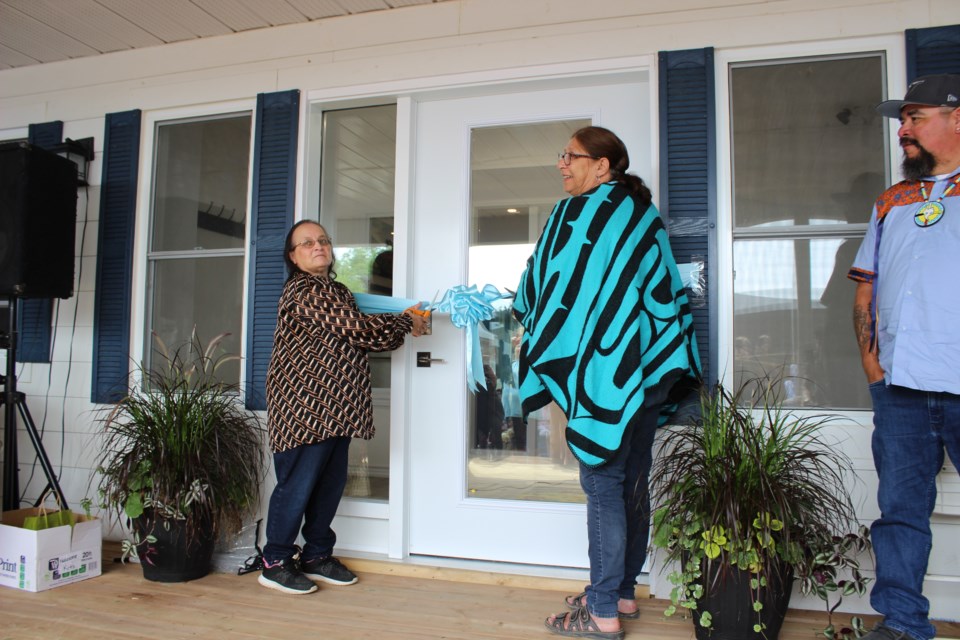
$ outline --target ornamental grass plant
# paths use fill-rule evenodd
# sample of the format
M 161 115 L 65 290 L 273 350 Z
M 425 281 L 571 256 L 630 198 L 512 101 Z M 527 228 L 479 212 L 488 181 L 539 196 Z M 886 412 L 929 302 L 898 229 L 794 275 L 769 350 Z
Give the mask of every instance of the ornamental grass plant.
M 171 352 L 157 337 L 153 367 L 137 366 L 138 383 L 115 405 L 105 410 L 101 420 L 101 449 L 98 462 L 100 505 L 113 511 L 120 520 L 129 523 L 147 513 L 153 520 L 180 520 L 192 534 L 203 529 L 204 535 L 238 531 L 244 518 L 258 501 L 265 472 L 264 431 L 259 416 L 244 409 L 237 384 L 223 382 L 217 372 L 223 365 L 238 358 L 221 353 L 219 346 L 226 334 L 219 335 L 204 347 L 194 333 L 193 339 Z M 132 552 L 143 541 L 135 539 L 133 545 L 125 544 L 125 552 Z
M 667 577 L 673 585 L 667 616 L 684 609 L 695 613 L 694 624 L 712 629 L 712 615 L 698 605 L 706 596 L 720 588 L 717 568 L 730 567 L 748 571 L 753 602 L 746 603 L 757 615 L 753 631 L 762 635 L 766 628 L 759 615 L 763 607 L 762 590 L 769 584 L 785 583 L 789 591 L 793 574 L 801 579 L 801 591 L 823 598 L 831 615 L 844 595 L 865 592 L 867 579 L 859 573 L 858 555 L 869 548 L 867 530 L 859 525 L 847 486 L 852 472 L 851 462 L 836 445 L 824 440 L 823 427 L 835 418 L 823 415 L 796 416 L 782 408 L 779 379 L 768 377 L 748 381 L 732 392 L 719 385 L 701 392 L 701 415 L 692 424 L 668 429 L 662 438 L 659 456 L 655 458 L 650 481 L 654 518 L 653 546 L 661 552 L 667 566 L 676 567 Z M 824 635 L 835 638 L 832 620 Z M 863 626 L 855 618 L 852 633 Z

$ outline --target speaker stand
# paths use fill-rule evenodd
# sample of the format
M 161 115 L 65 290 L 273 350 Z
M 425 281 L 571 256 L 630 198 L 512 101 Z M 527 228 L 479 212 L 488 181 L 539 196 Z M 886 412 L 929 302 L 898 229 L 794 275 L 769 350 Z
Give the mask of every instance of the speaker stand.
M 17 412 L 19 414 L 32 443 L 48 482 L 45 490 L 41 492 L 37 505 L 48 490 L 53 490 L 56 494 L 61 508 L 68 509 L 69 505 L 47 456 L 26 402 L 25 394 L 16 390 L 16 347 L 18 338 L 17 327 L 17 296 L 8 297 L 9 311 L 9 326 L 7 354 L 7 372 L 4 380 L 5 390 L 0 402 L 4 407 L 4 464 L 3 511 L 20 509 L 17 444 Z

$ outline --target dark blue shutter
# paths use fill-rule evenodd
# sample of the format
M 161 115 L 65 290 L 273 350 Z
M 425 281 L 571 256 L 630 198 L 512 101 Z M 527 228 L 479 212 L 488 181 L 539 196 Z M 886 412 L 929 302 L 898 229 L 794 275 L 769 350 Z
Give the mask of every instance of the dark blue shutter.
M 285 236 L 293 221 L 299 115 L 299 91 L 293 90 L 259 95 L 257 99 L 253 171 L 251 226 L 246 358 L 246 376 L 247 382 L 246 405 L 249 409 L 266 409 L 265 394 L 266 373 L 272 349 L 277 316 L 277 305 L 286 277 L 283 253 Z
M 713 275 L 716 252 L 716 128 L 713 48 L 659 52 L 659 103 L 661 180 L 658 200 L 669 231 L 671 245 L 678 264 L 702 259 L 706 285 L 703 295 L 690 295 L 701 360 L 705 381 L 712 384 L 718 380 L 717 351 L 716 279 Z
M 18 307 L 18 329 L 19 337 L 16 354 L 18 362 L 30 362 L 47 363 L 51 362 L 52 317 L 53 301 L 49 298 L 41 299 L 24 299 Z M 49 148 L 62 142 L 63 121 L 56 121 L 47 123 L 28 125 L 28 143 L 41 148 Z
M 906 46 L 907 80 L 911 82 L 918 77 L 923 75 L 947 73 L 960 73 L 960 25 L 947 26 L 919 29 L 910 29 L 905 32 Z
M 126 394 L 129 371 L 132 266 L 140 144 L 141 113 L 138 109 L 106 115 L 103 152 L 94 318 L 93 366 L 91 400 L 100 403 L 116 402 Z

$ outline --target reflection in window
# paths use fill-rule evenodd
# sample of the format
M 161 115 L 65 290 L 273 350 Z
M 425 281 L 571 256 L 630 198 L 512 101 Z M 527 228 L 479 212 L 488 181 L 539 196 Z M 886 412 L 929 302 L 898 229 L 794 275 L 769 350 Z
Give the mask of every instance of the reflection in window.
M 565 442 L 566 418 L 554 403 L 522 419 L 518 391 L 518 350 L 522 329 L 512 316 L 512 299 L 494 302 L 496 312 L 493 318 L 480 324 L 479 331 L 487 388 L 469 396 L 467 485 L 470 497 L 557 502 L 583 502 L 584 496 L 579 484 L 578 467 Z M 555 166 L 557 155 L 577 128 L 591 124 L 586 120 L 565 121 L 478 128 L 471 131 L 471 164 L 469 282 L 480 287 L 491 283 L 502 291 L 515 289 L 535 243 L 556 201 L 564 196 L 561 181 Z
M 231 334 L 219 344 L 225 354 L 240 355 L 242 324 L 243 288 L 251 118 L 249 114 L 236 114 L 201 120 L 166 122 L 157 124 L 148 281 L 149 326 L 144 348 L 148 362 L 154 362 L 152 333 L 168 347 L 174 348 L 190 340 L 195 330 L 198 341 L 205 344 L 222 333 Z M 239 383 L 240 367 L 237 360 L 218 368 L 218 373 L 229 383 Z
M 396 105 L 368 107 L 323 112 L 320 187 L 320 221 L 334 239 L 337 279 L 354 292 L 393 295 L 393 256 Z M 372 441 L 354 440 L 351 446 L 346 497 L 385 500 L 389 498 L 390 387 L 391 353 L 370 353 L 376 435 Z
M 853 57 L 753 64 L 733 67 L 730 74 L 734 192 L 734 385 L 757 375 L 784 375 L 783 395 L 788 405 L 845 408 L 869 408 L 869 397 L 852 328 L 852 307 L 855 284 L 846 278 L 869 219 L 872 203 L 885 184 L 885 126 L 873 107 L 883 98 L 883 56 L 873 54 Z

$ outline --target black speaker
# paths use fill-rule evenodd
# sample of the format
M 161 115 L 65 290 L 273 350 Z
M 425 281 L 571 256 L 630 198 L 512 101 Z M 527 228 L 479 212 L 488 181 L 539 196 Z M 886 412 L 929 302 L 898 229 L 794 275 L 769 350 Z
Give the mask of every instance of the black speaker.
M 22 298 L 69 298 L 73 295 L 77 193 L 77 167 L 73 162 L 35 146 L 24 143 L 0 144 L 0 296 L 14 296 Z

